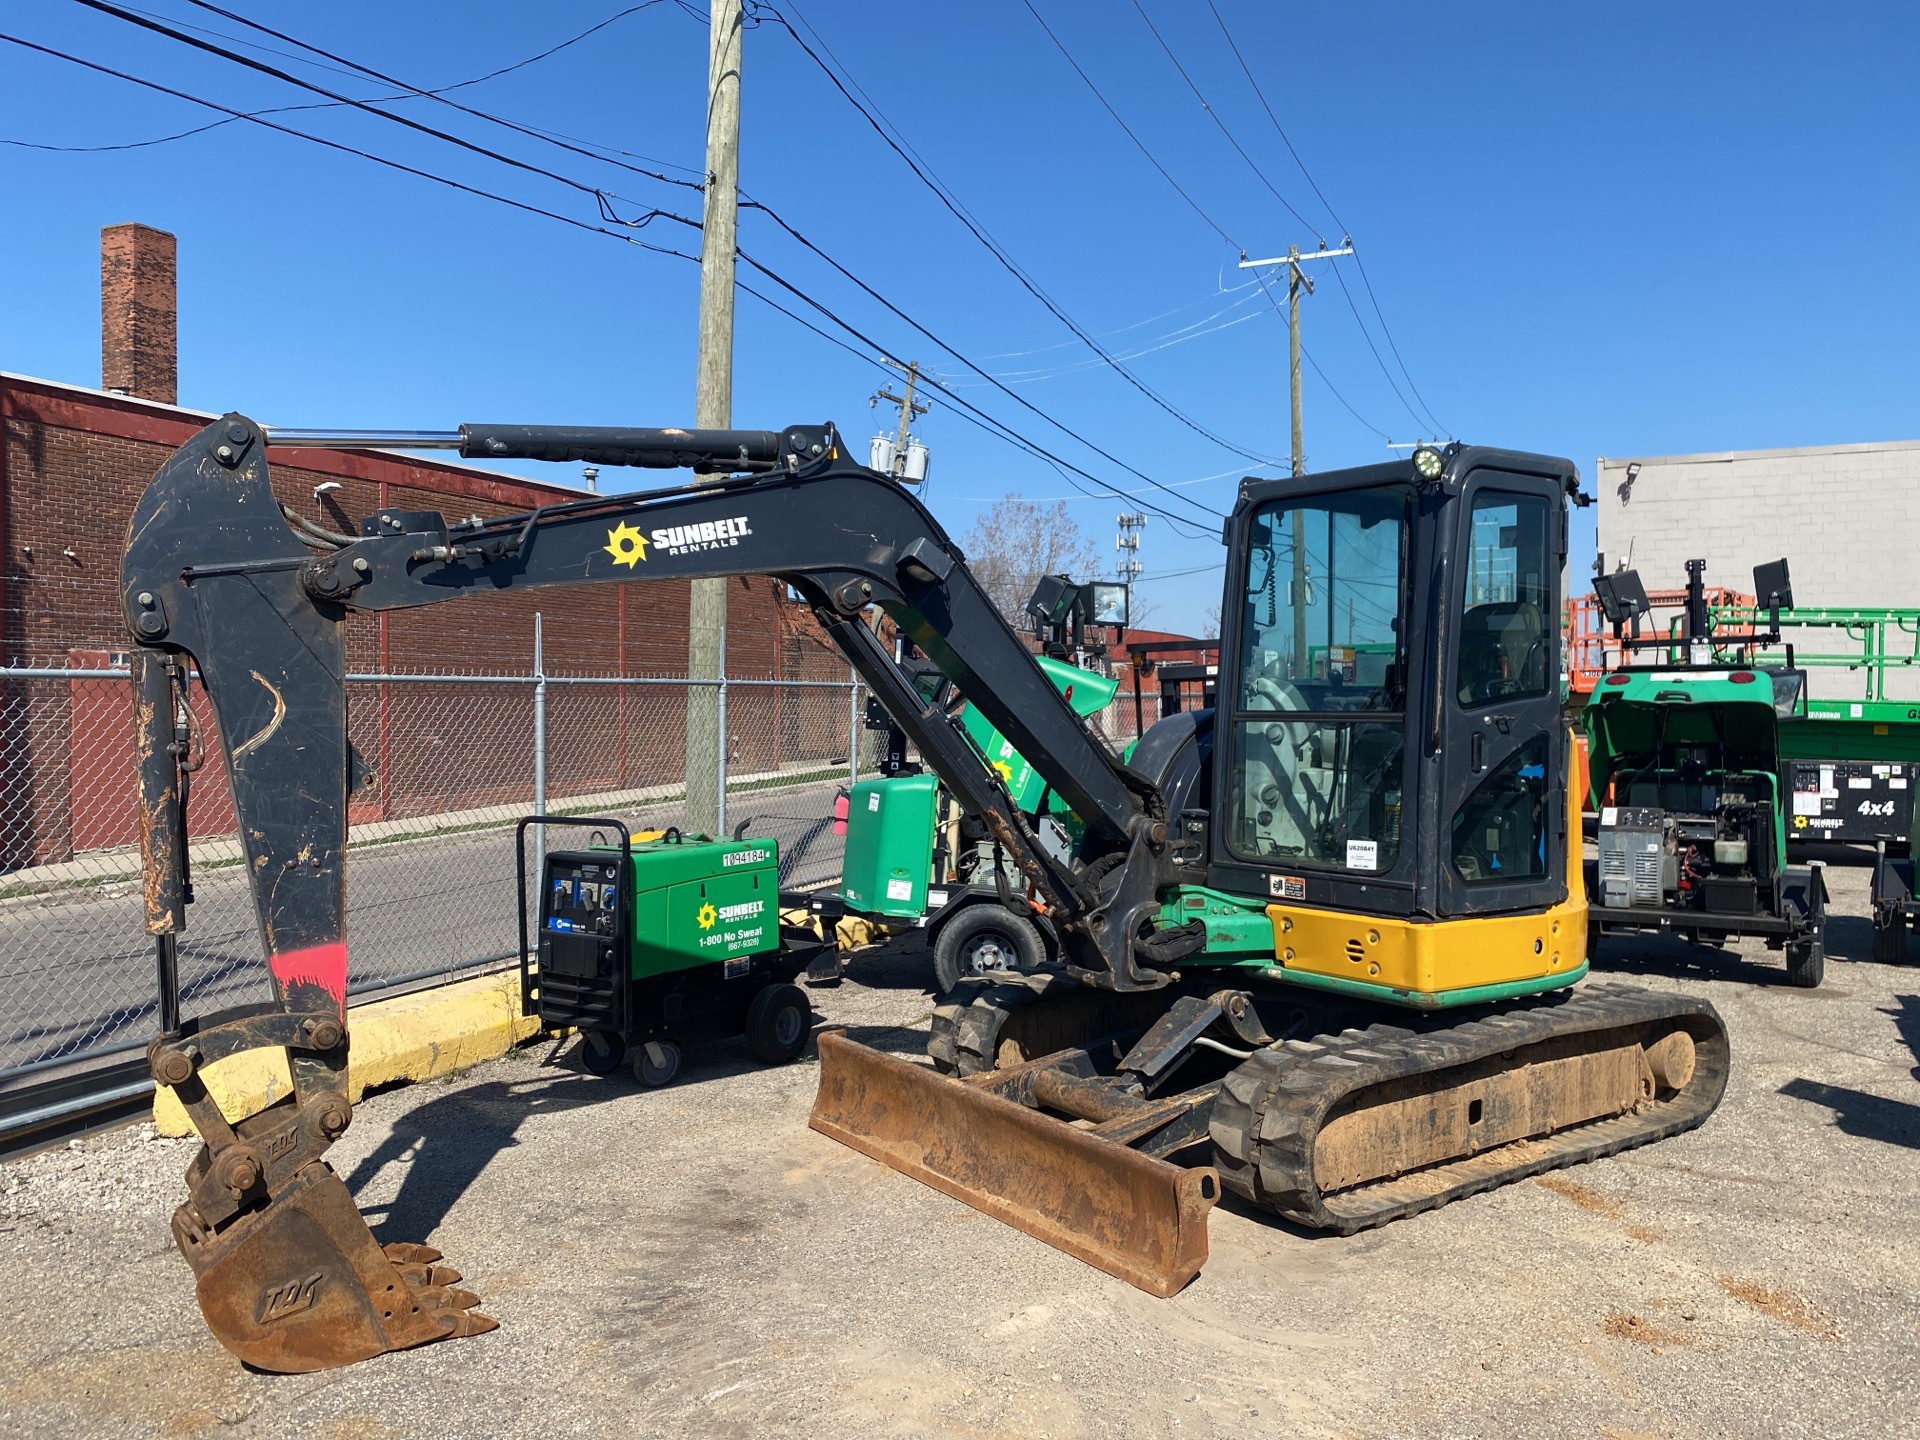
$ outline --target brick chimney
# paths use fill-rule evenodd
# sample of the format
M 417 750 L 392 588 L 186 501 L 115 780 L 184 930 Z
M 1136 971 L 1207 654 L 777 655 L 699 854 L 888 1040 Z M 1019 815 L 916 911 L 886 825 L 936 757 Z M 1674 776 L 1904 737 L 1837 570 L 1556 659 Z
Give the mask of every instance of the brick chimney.
M 168 404 L 177 404 L 176 238 L 173 234 L 135 222 L 105 227 L 101 233 L 102 389 Z

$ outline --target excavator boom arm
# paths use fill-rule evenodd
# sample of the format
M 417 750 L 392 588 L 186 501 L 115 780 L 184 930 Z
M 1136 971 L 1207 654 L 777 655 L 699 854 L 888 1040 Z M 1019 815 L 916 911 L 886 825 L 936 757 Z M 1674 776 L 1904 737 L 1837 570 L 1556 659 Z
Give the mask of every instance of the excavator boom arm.
M 201 1307 L 216 1335 L 244 1360 L 271 1370 L 311 1370 L 492 1326 L 424 1246 L 378 1246 L 322 1155 L 348 1126 L 345 894 L 348 797 L 366 779 L 347 739 L 344 624 L 351 613 L 407 608 L 512 588 L 772 573 L 796 588 L 923 757 L 967 808 L 981 815 L 1051 912 L 1072 973 L 1097 987 L 1130 992 L 1165 985 L 1171 947 L 1151 936 L 1169 833 L 1159 792 L 1119 762 L 1049 682 L 930 514 L 899 486 L 843 459 L 830 426 L 766 432 L 475 426 L 451 436 L 301 434 L 291 444 L 443 445 L 466 454 L 689 468 L 727 478 L 660 491 L 594 497 L 495 519 L 382 509 L 351 535 L 328 530 L 280 505 L 270 487 L 267 432 L 243 417 L 228 414 L 180 448 L 149 485 L 131 520 L 122 572 L 122 599 L 133 636 L 147 923 L 166 970 L 186 900 L 184 803 L 196 745 L 179 724 L 190 656 L 215 713 L 273 991 L 270 1005 L 170 1023 L 148 1052 L 156 1082 L 174 1088 L 206 1143 L 188 1173 L 190 1200 L 175 1216 L 175 1238 L 198 1276 Z M 872 605 L 884 609 L 1087 822 L 1082 857 L 1124 857 L 1087 870 L 1045 851 L 1005 789 L 946 716 L 923 702 L 861 616 Z M 294 1092 L 257 1114 L 230 1120 L 208 1094 L 201 1067 L 240 1050 L 272 1046 L 286 1050 Z

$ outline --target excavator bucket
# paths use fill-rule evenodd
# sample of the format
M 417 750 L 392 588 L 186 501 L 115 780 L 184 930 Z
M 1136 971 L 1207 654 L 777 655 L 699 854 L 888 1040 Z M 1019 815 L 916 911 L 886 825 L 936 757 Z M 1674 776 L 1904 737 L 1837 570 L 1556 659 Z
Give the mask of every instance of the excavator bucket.
M 424 1245 L 378 1244 L 339 1177 L 325 1161 L 314 1161 L 261 1209 L 213 1234 L 189 1205 L 174 1214 L 173 1235 L 197 1276 L 197 1297 L 210 1330 L 230 1352 L 252 1367 L 275 1373 L 303 1373 L 350 1364 L 389 1351 L 494 1330 L 498 1322 L 473 1310 L 479 1297 L 456 1287 L 460 1274 L 439 1264 L 440 1252 Z
M 1207 1259 L 1207 1217 L 1220 1192 L 1213 1169 L 1179 1167 L 1102 1138 L 965 1081 L 866 1047 L 834 1031 L 818 1037 L 820 1079 L 810 1127 L 1159 1298 L 1174 1295 L 1196 1276 Z

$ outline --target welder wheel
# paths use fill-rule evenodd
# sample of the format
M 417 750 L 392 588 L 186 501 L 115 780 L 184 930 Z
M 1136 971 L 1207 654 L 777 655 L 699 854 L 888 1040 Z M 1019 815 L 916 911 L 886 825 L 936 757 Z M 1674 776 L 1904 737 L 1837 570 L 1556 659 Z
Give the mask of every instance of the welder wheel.
M 745 1037 L 749 1052 L 763 1064 L 774 1065 L 790 1062 L 803 1051 L 811 1034 L 813 1017 L 809 1000 L 804 991 L 792 984 L 774 984 L 759 991 L 750 1003 L 746 1020 Z
M 676 1079 L 681 1063 L 681 1051 L 678 1045 L 668 1040 L 651 1040 L 638 1045 L 634 1050 L 633 1073 L 640 1083 L 651 1088 L 663 1087 Z
M 938 993 L 947 994 L 965 978 L 992 978 L 1005 971 L 1031 972 L 1046 960 L 1045 945 L 1033 923 L 994 904 L 975 904 L 944 926 L 933 949 Z
M 623 1037 L 615 1032 L 603 1030 L 585 1030 L 582 1034 L 578 1051 L 582 1064 L 592 1074 L 603 1077 L 611 1076 L 622 1067 L 626 1059 L 626 1046 Z

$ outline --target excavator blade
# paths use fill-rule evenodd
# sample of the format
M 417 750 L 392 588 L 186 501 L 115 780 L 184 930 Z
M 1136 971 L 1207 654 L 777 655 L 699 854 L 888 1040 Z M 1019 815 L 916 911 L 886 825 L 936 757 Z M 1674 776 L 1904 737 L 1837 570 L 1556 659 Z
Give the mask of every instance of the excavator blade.
M 315 1160 L 261 1209 L 238 1219 L 218 1234 L 211 1233 L 190 1206 L 180 1208 L 173 1220 L 174 1237 L 197 1276 L 197 1297 L 209 1329 L 232 1354 L 257 1369 L 279 1373 L 303 1373 L 351 1364 L 388 1351 L 494 1330 L 498 1322 L 473 1310 L 479 1297 L 455 1287 L 459 1273 L 436 1263 L 441 1253 L 424 1245 L 379 1245 L 358 1211 L 345 1185 L 327 1163 Z
M 861 1045 L 834 1031 L 819 1035 L 820 1079 L 810 1127 L 1159 1298 L 1174 1295 L 1196 1276 L 1207 1259 L 1207 1219 L 1220 1191 L 1212 1168 L 1185 1168 L 1161 1161 L 963 1081 Z

